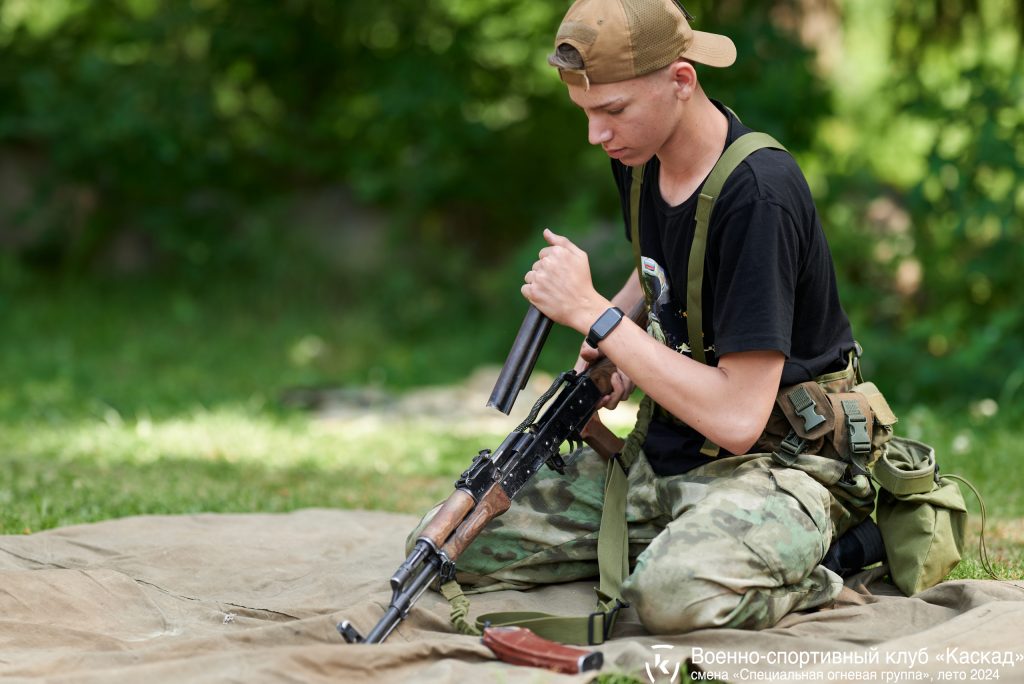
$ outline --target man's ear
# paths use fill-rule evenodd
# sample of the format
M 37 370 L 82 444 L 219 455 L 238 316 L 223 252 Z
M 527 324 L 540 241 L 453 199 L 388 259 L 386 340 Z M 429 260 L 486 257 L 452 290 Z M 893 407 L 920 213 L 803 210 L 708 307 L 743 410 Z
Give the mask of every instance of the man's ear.
M 691 98 L 698 88 L 698 83 L 696 71 L 691 63 L 684 59 L 680 59 L 670 64 L 668 72 L 671 80 L 676 88 L 677 95 L 680 99 L 687 100 Z

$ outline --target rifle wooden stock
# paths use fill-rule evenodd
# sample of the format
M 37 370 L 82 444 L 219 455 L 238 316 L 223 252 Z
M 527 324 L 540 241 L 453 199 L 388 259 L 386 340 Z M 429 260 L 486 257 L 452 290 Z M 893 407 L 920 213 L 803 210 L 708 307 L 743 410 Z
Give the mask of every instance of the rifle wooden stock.
M 480 533 L 489 521 L 507 511 L 511 504 L 511 500 L 499 482 L 495 482 L 484 494 L 470 513 L 462 522 L 441 549 L 450 560 L 456 560 L 469 545 Z

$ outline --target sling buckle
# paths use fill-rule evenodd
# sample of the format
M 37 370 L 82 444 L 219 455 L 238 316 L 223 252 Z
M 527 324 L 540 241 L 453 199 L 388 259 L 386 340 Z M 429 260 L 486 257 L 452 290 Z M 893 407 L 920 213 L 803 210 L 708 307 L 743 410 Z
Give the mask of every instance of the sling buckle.
M 614 606 L 609 611 L 597 611 L 588 615 L 588 645 L 597 645 L 602 643 L 608 639 L 615 622 L 618 613 L 621 609 L 629 606 L 630 604 L 616 597 Z M 599 631 L 601 640 L 596 642 L 594 638 L 598 630 L 595 629 L 595 622 L 598 617 L 603 618 L 602 626 Z

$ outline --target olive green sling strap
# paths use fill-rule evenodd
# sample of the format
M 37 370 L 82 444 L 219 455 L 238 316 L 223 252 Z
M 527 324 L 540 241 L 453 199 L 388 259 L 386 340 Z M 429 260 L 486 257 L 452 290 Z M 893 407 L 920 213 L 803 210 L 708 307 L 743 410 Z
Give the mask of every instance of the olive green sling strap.
M 453 580 L 440 587 L 451 606 L 451 621 L 458 631 L 479 636 L 484 626 L 516 625 L 529 628 L 541 637 L 565 643 L 598 645 L 609 638 L 620 610 L 626 606 L 621 597 L 622 585 L 629 573 L 629 555 L 626 504 L 628 471 L 638 456 L 653 414 L 654 402 L 646 397 L 641 404 L 636 426 L 627 439 L 623 451 L 607 463 L 601 522 L 598 539 L 598 563 L 600 576 L 597 609 L 588 616 L 561 616 L 525 611 L 499 612 L 482 615 L 472 622 L 468 620 L 469 602 L 458 583 Z M 715 201 L 730 174 L 750 153 L 763 148 L 786 149 L 771 137 L 762 133 L 748 133 L 734 141 L 724 152 L 705 182 L 698 199 L 695 235 L 689 256 L 687 287 L 687 315 L 688 333 L 694 359 L 706 364 L 703 344 L 701 296 L 708 231 Z M 648 307 L 652 305 L 651 294 L 643 278 L 639 238 L 639 207 L 644 165 L 633 168 L 630 202 L 630 230 L 638 273 Z M 707 440 L 701 451 L 710 456 L 718 455 L 719 448 Z
M 706 364 L 703 324 L 702 296 L 706 247 L 714 204 L 727 179 L 745 158 L 761 148 L 786 149 L 771 136 L 763 133 L 751 132 L 736 139 L 724 152 L 717 162 L 700 190 L 695 219 L 696 226 L 688 260 L 686 291 L 686 314 L 688 338 L 693 360 Z M 639 205 L 645 164 L 633 168 L 630 198 L 630 222 L 631 238 L 637 270 L 648 306 L 652 306 L 651 295 L 643 277 L 640 247 Z M 715 457 L 719 454 L 719 447 L 707 439 L 700 452 L 706 456 Z
M 513 625 L 528 628 L 541 637 L 562 643 L 599 645 L 609 638 L 621 610 L 628 605 L 621 598 L 622 585 L 629 572 L 628 534 L 626 516 L 627 473 L 640 452 L 653 410 L 653 403 L 645 399 L 639 411 L 637 426 L 627 438 L 621 453 L 609 460 L 606 470 L 601 522 L 598 535 L 598 562 L 600 577 L 595 611 L 585 616 L 560 616 L 540 612 L 524 611 L 495 612 L 482 615 L 472 622 L 467 619 L 469 602 L 456 581 L 451 581 L 441 587 L 441 591 L 451 606 L 451 621 L 459 632 L 478 636 L 484 627 Z

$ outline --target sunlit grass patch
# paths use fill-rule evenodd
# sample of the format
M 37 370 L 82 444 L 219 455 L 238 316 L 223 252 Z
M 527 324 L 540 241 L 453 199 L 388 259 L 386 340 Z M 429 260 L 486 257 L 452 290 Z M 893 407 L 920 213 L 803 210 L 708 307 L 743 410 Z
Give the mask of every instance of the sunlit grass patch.
M 303 414 L 264 413 L 243 407 L 221 407 L 214 409 L 198 408 L 176 417 L 126 420 L 109 414 L 98 418 L 48 422 L 25 421 L 6 431 L 0 443 L 0 531 L 14 533 L 133 514 L 211 511 L 281 511 L 304 507 L 364 508 L 420 513 L 447 494 L 455 477 L 479 449 L 496 446 L 496 436 L 456 434 L 440 423 L 384 418 L 340 422 L 313 419 Z

